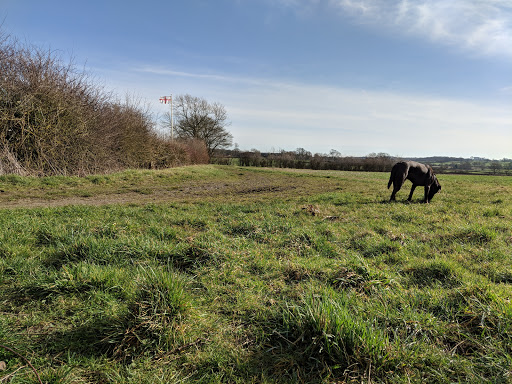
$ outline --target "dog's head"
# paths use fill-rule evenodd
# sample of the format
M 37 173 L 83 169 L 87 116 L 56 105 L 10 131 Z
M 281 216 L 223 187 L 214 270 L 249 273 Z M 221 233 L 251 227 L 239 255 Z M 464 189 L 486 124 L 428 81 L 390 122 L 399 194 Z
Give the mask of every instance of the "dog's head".
M 432 183 L 430 186 L 428 198 L 428 201 L 432 201 L 431 200 L 435 194 L 441 190 L 441 186 L 435 175 L 433 175 L 432 178 Z

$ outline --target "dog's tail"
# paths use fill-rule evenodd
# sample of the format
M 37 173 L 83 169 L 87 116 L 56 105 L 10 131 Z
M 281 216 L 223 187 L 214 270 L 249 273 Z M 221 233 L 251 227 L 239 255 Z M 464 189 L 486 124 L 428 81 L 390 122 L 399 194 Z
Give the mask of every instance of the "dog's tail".
M 391 171 L 390 178 L 388 182 L 388 184 L 387 188 L 389 189 L 391 185 L 392 184 L 395 177 L 396 171 L 395 167 L 393 167 Z

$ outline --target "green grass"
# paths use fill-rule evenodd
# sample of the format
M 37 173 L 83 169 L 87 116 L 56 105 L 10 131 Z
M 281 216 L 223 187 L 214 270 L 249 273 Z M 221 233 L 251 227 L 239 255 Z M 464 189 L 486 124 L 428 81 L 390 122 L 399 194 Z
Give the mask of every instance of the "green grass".
M 204 165 L 165 171 L 136 171 L 90 177 L 38 179 L 2 176 L 0 188 L 10 194 L 4 201 L 12 203 L 29 195 L 49 202 L 46 207 L 1 209 L 0 213 L 0 343 L 16 350 L 30 360 L 46 383 L 331 383 L 350 382 L 395 383 L 512 382 L 512 178 L 498 177 L 440 175 L 443 190 L 428 205 L 419 203 L 423 191 L 416 191 L 414 203 L 405 203 L 410 183 L 399 192 L 396 203 L 389 203 L 388 174 L 268 170 Z M 51 201 L 89 193 L 93 198 L 129 188 L 139 188 L 154 200 L 119 204 L 51 206 Z M 0 347 L 0 358 L 8 367 L 0 375 L 11 383 L 33 383 L 36 377 L 20 357 Z M 161 191 L 169 189 L 188 193 L 158 203 Z

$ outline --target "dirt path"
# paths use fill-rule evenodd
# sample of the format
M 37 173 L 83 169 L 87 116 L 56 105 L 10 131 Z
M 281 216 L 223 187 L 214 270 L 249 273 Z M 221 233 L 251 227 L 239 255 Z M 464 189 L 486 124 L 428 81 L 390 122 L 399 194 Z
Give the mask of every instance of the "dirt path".
M 94 192 L 88 192 L 82 188 L 75 191 L 67 189 L 65 195 L 60 196 L 56 193 L 32 193 L 28 189 L 25 195 L 19 191 L 15 194 L 4 191 L 0 193 L 0 207 L 9 209 L 24 208 L 55 207 L 73 205 L 91 205 L 95 206 L 117 204 L 140 204 L 172 202 L 214 201 L 212 200 L 241 201 L 247 199 L 287 198 L 303 196 L 313 193 L 331 191 L 337 189 L 337 183 L 325 179 L 320 182 L 291 174 L 277 174 L 255 173 L 249 172 L 234 178 L 215 180 L 195 180 L 185 181 L 178 184 L 174 183 L 168 185 L 144 184 L 143 188 L 107 188 L 103 191 L 96 187 Z

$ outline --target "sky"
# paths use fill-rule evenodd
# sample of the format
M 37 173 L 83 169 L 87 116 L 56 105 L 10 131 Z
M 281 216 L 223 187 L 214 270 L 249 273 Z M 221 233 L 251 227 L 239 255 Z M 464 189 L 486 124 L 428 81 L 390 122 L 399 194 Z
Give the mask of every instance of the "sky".
M 93 76 L 96 82 L 122 100 L 128 95 L 147 105 L 157 119 L 171 108 L 159 103 L 160 96 L 188 94 L 224 105 L 229 117 L 229 130 L 240 149 L 266 152 L 302 148 L 313 153 L 329 153 L 333 148 L 345 156 L 362 156 L 372 153 L 384 153 L 401 157 L 446 156 L 463 157 L 512 158 L 512 0 L 168 0 L 164 1 L 100 0 L 0 0 L 0 30 L 23 42 L 52 50 Z

